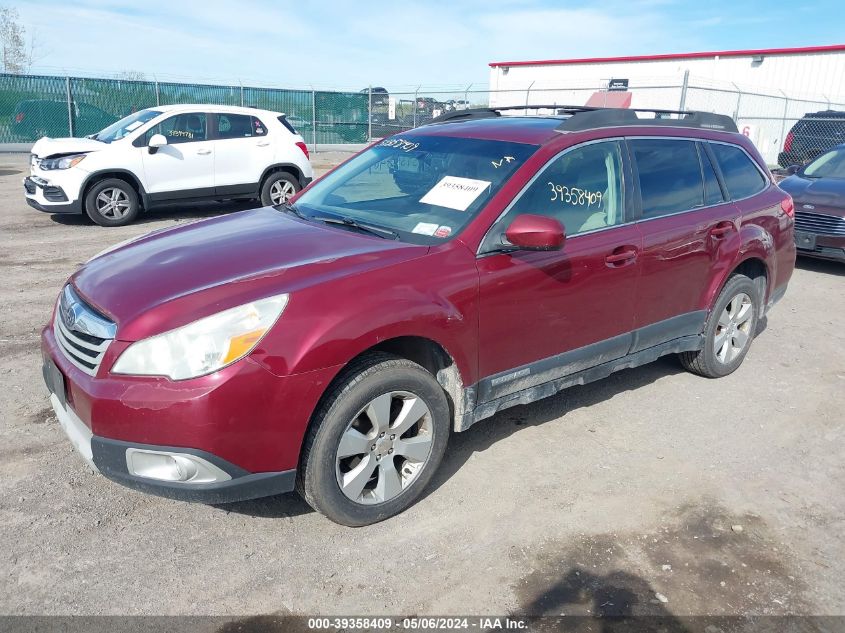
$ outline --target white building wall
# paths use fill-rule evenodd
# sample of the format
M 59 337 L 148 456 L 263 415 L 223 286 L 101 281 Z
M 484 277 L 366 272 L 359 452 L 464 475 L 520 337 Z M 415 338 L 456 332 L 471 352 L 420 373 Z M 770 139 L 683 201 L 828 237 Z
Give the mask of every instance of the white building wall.
M 762 63 L 753 62 L 753 56 L 585 63 L 528 66 L 490 67 L 490 90 L 526 90 L 533 81 L 532 91 L 570 86 L 597 87 L 611 78 L 628 78 L 633 85 L 680 85 L 686 70 L 697 80 L 716 84 L 735 83 L 745 90 L 758 89 L 762 92 L 779 94 L 780 90 L 788 95 L 829 98 L 835 101 L 845 93 L 845 51 L 834 52 L 764 55 Z

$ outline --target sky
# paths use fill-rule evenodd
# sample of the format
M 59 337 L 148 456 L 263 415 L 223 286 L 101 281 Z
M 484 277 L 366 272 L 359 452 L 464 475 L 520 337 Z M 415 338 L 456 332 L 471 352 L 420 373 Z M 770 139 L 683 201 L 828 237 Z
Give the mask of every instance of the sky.
M 845 42 L 845 14 L 839 1 L 792 2 L 717 0 L 690 2 L 675 0 L 609 0 L 586 2 L 557 2 L 546 0 L 416 0 L 339 2 L 335 1 L 242 0 L 234 3 L 217 0 L 74 0 L 29 0 L 25 2 L 1 1 L 17 8 L 28 34 L 37 37 L 36 71 L 47 74 L 110 75 L 127 71 L 143 73 L 149 79 L 305 88 L 360 89 L 372 84 L 394 90 L 430 87 L 488 86 L 489 62 L 836 44 Z

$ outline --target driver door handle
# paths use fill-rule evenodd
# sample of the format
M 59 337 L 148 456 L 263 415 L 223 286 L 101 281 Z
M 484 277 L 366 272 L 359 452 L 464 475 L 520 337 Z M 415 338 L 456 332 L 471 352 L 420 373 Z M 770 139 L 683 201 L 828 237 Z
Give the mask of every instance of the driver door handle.
M 197 149 L 197 154 L 202 155 L 206 155 L 211 154 L 211 150 L 209 149 L 199 149 L 198 151 Z
M 255 144 L 258 146 L 261 147 L 269 146 L 270 145 L 269 141 L 261 141 Z
M 609 267 L 620 267 L 626 265 L 635 261 L 638 255 L 638 249 L 633 246 L 623 246 L 616 249 L 610 254 L 605 257 L 606 265 Z

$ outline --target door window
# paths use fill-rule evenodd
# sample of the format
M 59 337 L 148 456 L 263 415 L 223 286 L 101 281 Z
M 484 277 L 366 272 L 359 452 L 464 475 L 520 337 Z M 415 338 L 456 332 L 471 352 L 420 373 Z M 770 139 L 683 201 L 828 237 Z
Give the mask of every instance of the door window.
M 720 167 L 729 194 L 733 200 L 737 200 L 749 197 L 761 191 L 766 185 L 766 180 L 755 165 L 750 157 L 739 147 L 717 143 L 711 143 L 710 146 Z
M 634 139 L 629 142 L 638 168 L 642 205 L 642 219 L 654 218 L 681 212 L 703 206 L 704 202 L 704 191 L 701 166 L 694 141 L 667 139 Z
M 171 117 L 147 131 L 146 136 L 146 144 L 154 134 L 161 134 L 165 136 L 169 145 L 191 142 L 207 141 L 207 118 L 205 113 L 183 113 Z
M 548 164 L 512 206 L 501 226 L 502 232 L 518 214 L 535 214 L 555 218 L 564 226 L 567 237 L 620 224 L 625 222 L 622 189 L 622 161 L 619 141 L 604 141 L 577 147 L 561 155 Z M 500 239 L 501 233 L 497 233 L 496 239 Z
M 227 113 L 227 114 L 217 114 L 218 132 L 218 138 L 223 139 L 246 138 L 257 136 L 264 136 L 267 132 L 266 128 L 259 119 L 253 116 Z

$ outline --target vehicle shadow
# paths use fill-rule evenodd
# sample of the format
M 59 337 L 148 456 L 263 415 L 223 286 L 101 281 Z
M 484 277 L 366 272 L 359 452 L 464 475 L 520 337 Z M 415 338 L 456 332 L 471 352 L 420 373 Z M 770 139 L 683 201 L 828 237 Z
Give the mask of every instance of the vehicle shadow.
M 845 276 L 845 263 L 808 257 L 799 256 L 796 261 L 796 268 L 807 271 L 838 276 Z
M 648 581 L 639 575 L 619 570 L 611 571 L 606 574 L 595 573 L 574 565 L 555 582 L 542 588 L 531 600 L 520 604 L 519 614 L 527 616 L 558 616 L 565 614 L 573 618 L 570 622 L 573 626 L 570 630 L 613 632 L 623 631 L 660 630 L 677 633 L 689 630 L 654 596 L 658 595 Z M 559 630 L 560 621 L 539 621 L 538 631 Z M 650 625 L 659 625 L 652 629 Z
M 211 504 L 215 508 L 230 513 L 242 514 L 257 518 L 277 519 L 282 518 L 291 518 L 315 512 L 296 492 L 291 492 L 252 500 L 221 504 Z
M 187 203 L 158 206 L 151 210 L 142 212 L 132 224 L 140 225 L 165 221 L 197 220 L 215 217 L 222 215 L 262 207 L 261 203 L 256 200 L 226 200 L 228 201 L 201 202 Z M 54 214 L 49 217 L 54 223 L 69 226 L 95 225 L 86 215 L 66 214 Z
M 513 407 L 502 411 L 490 418 L 479 422 L 466 431 L 452 435 L 443 461 L 427 490 L 423 494 L 423 498 L 435 491 L 461 469 L 463 465 L 475 453 L 482 452 L 498 442 L 525 428 L 536 426 L 559 418 L 573 411 L 590 406 L 609 399 L 619 394 L 638 389 L 662 378 L 680 373 L 684 371 L 674 355 L 661 358 L 654 362 L 637 368 L 620 371 L 605 379 L 584 385 L 571 387 L 553 396 L 534 403 Z

